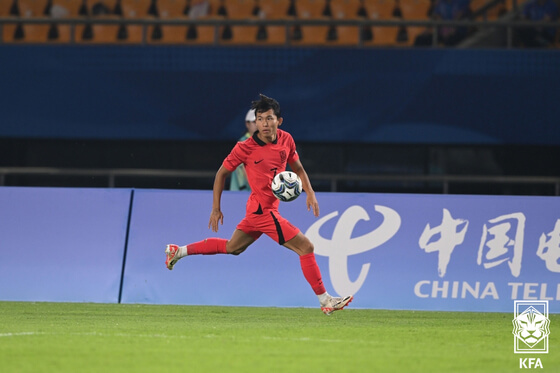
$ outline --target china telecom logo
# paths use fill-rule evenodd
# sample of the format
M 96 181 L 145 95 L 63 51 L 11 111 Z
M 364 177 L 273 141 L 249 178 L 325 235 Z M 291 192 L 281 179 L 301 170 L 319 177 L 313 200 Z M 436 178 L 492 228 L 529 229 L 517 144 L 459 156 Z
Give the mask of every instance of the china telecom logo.
M 395 210 L 384 206 L 374 205 L 375 211 L 383 217 L 382 223 L 376 228 L 368 233 L 354 238 L 352 234 L 358 222 L 371 220 L 368 213 L 362 206 L 354 205 L 345 210 L 340 216 L 337 221 L 330 239 L 321 236 L 320 230 L 323 225 L 340 214 L 337 210 L 320 219 L 310 226 L 305 234 L 315 245 L 315 254 L 328 257 L 330 277 L 333 287 L 338 294 L 356 294 L 363 284 L 367 276 L 371 263 L 364 263 L 356 280 L 351 280 L 348 271 L 348 256 L 366 252 L 382 245 L 392 238 L 400 228 L 401 218 Z

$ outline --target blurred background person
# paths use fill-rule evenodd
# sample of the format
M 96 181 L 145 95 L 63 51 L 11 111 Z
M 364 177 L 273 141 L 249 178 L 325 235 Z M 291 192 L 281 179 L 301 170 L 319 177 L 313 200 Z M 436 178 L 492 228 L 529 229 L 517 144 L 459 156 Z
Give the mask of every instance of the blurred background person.
M 246 173 L 243 163 L 237 167 L 237 169 L 231 174 L 230 183 L 230 190 L 235 191 L 252 191 L 248 182 Z M 246 133 L 238 141 L 242 142 L 253 136 L 257 128 L 256 125 L 256 119 L 255 114 L 253 108 L 247 112 L 245 119 Z

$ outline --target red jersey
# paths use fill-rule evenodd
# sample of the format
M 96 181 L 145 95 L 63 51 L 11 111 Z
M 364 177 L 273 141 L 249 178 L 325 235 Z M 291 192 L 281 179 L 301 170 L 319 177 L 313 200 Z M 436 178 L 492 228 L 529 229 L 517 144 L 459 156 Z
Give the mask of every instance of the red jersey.
M 277 132 L 277 137 L 274 142 L 267 144 L 260 140 L 257 135 L 258 131 L 250 138 L 242 142 L 238 142 L 223 162 L 223 166 L 227 169 L 232 172 L 242 163 L 245 167 L 248 181 L 251 188 L 251 194 L 247 203 L 247 213 L 260 212 L 267 209 L 278 209 L 279 200 L 272 194 L 271 187 L 272 179 L 278 172 L 285 171 L 287 163 L 293 163 L 299 159 L 293 138 L 288 132 L 278 129 Z

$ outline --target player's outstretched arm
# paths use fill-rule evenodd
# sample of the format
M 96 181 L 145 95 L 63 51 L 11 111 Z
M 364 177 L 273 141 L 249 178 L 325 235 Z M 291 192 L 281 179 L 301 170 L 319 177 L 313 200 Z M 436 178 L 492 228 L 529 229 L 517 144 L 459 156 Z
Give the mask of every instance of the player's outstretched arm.
M 318 217 L 319 215 L 319 206 L 313 189 L 309 178 L 300 160 L 299 159 L 289 165 L 295 173 L 299 176 L 302 182 L 303 189 L 306 194 L 306 203 L 308 211 L 312 210 L 315 216 Z
M 225 183 L 226 178 L 232 173 L 222 165 L 217 172 L 215 178 L 213 188 L 213 202 L 212 209 L 209 222 L 209 228 L 211 228 L 213 232 L 217 232 L 220 224 L 224 225 L 223 224 L 223 214 L 221 211 L 221 197 L 224 189 Z

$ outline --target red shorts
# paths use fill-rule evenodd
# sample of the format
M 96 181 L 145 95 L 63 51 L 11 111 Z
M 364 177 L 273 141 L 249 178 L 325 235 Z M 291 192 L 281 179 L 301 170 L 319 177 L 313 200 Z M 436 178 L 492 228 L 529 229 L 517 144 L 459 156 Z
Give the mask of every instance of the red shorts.
M 251 236 L 256 240 L 264 233 L 281 245 L 295 237 L 299 233 L 299 229 L 293 225 L 287 220 L 281 216 L 277 210 L 265 210 L 262 214 L 248 213 L 244 219 L 238 224 L 236 228 Z

